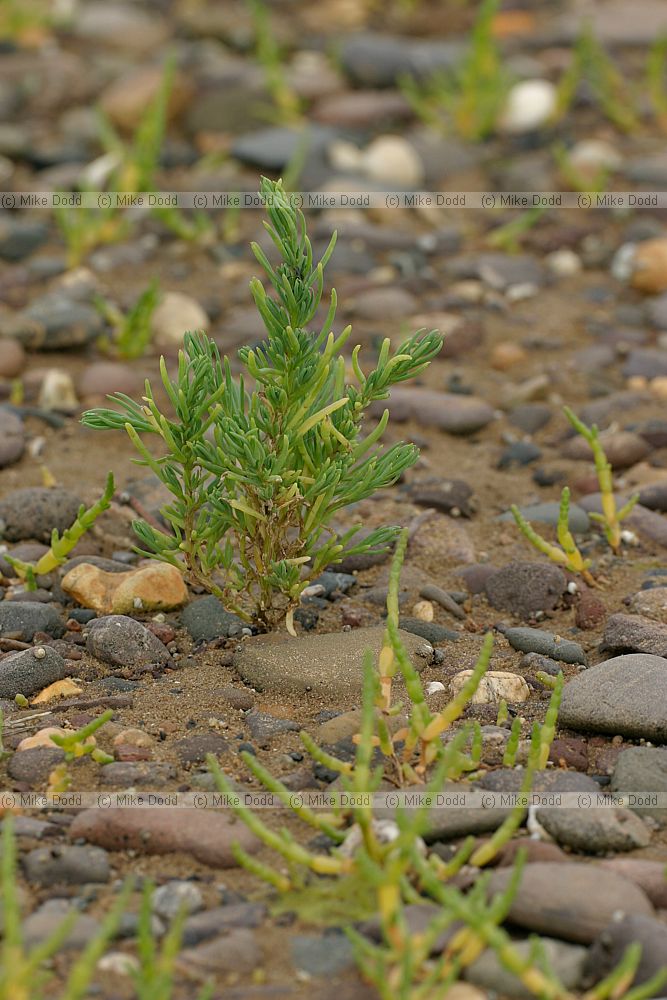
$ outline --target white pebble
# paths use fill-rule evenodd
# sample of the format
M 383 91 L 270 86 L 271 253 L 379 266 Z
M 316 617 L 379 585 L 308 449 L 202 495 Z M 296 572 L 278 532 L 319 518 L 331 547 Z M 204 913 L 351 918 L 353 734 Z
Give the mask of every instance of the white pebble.
M 432 695 L 438 692 L 445 690 L 445 685 L 438 681 L 432 681 L 427 685 L 426 690 L 426 695 Z
M 363 155 L 362 166 L 367 176 L 373 180 L 415 187 L 424 181 L 424 169 L 421 159 L 413 147 L 404 139 L 398 136 L 387 135 L 378 137 L 368 146 Z
M 524 133 L 538 128 L 547 122 L 555 111 L 557 100 L 557 89 L 550 81 L 539 79 L 523 80 L 514 85 L 509 92 L 505 106 L 500 118 L 499 127 L 500 131 L 510 134 Z
M 547 265 L 552 273 L 559 277 L 568 277 L 579 273 L 582 269 L 582 263 L 580 258 L 577 253 L 567 248 L 561 248 L 547 255 L 546 260 Z

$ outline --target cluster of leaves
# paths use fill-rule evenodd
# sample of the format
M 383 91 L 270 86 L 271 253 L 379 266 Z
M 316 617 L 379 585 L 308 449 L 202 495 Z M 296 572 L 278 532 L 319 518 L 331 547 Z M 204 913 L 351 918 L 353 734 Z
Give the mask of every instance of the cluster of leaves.
M 438 128 L 452 129 L 463 138 L 475 142 L 485 139 L 493 133 L 513 81 L 504 64 L 502 55 L 493 31 L 493 23 L 500 6 L 499 0 L 483 0 L 471 31 L 470 44 L 460 66 L 449 72 L 439 72 L 432 75 L 422 85 L 409 76 L 402 81 L 402 89 L 415 111 L 425 122 Z
M 51 544 L 47 552 L 35 563 L 29 563 L 6 554 L 5 558 L 20 579 L 25 582 L 26 589 L 35 590 L 37 586 L 36 576 L 48 574 L 65 562 L 69 554 L 84 534 L 92 527 L 99 516 L 110 507 L 115 488 L 113 474 L 109 473 L 104 492 L 98 501 L 87 509 L 81 504 L 75 522 L 60 535 L 55 527 L 52 532 Z
M 84 756 L 89 756 L 97 763 L 101 765 L 112 763 L 114 759 L 96 746 L 94 734 L 113 718 L 113 710 L 109 709 L 80 729 L 64 734 L 52 734 L 50 738 L 54 744 L 64 751 L 64 761 L 53 770 L 49 777 L 49 790 L 51 794 L 61 793 L 67 790 L 71 784 L 71 779 L 67 765 Z
M 46 996 L 64 1000 L 82 1000 L 90 995 L 96 979 L 97 965 L 119 929 L 122 916 L 127 910 L 133 888 L 131 881 L 125 883 L 98 931 L 83 949 L 66 976 L 64 984 L 59 988 L 49 962 L 57 956 L 76 923 L 78 915 L 75 910 L 61 922 L 52 935 L 33 947 L 26 946 L 22 929 L 20 904 L 17 892 L 16 843 L 12 815 L 6 815 L 3 822 L 0 862 L 0 884 L 3 907 L 3 932 L 0 947 L 0 1000 L 45 1000 Z M 143 891 L 137 927 L 137 958 L 128 955 L 128 973 L 132 981 L 135 1000 L 172 1000 L 175 988 L 175 965 L 181 941 L 185 913 L 178 914 L 160 943 L 156 943 L 152 918 L 152 902 L 153 886 L 146 881 Z M 199 994 L 197 1000 L 211 1000 L 213 985 L 206 985 Z
M 503 967 L 515 975 L 532 995 L 550 1000 L 572 1000 L 572 996 L 549 967 L 538 938 L 530 955 L 521 955 L 503 927 L 522 876 L 523 857 L 518 860 L 506 891 L 489 899 L 488 874 L 482 871 L 520 826 L 535 771 L 545 766 L 555 729 L 563 679 L 559 676 L 542 726 L 534 724 L 518 805 L 488 841 L 480 846 L 469 836 L 448 862 L 427 849 L 423 840 L 429 829 L 429 800 L 435 803 L 445 784 L 477 770 L 481 745 L 479 723 L 465 723 L 453 734 L 450 727 L 461 716 L 489 666 L 492 642 L 489 636 L 465 689 L 439 713 L 429 711 L 419 677 L 407 655 L 398 631 L 398 574 L 408 538 L 405 531 L 397 544 L 390 584 L 386 638 L 376 667 L 369 652 L 365 658 L 361 724 L 354 761 L 343 761 L 321 750 L 305 732 L 300 736 L 312 759 L 337 773 L 341 796 L 331 793 L 332 811 L 324 814 L 299 801 L 249 753 L 241 755 L 256 780 L 291 810 L 295 817 L 329 840 L 331 849 L 323 854 L 302 846 L 288 830 L 268 826 L 242 802 L 212 755 L 207 760 L 217 784 L 246 825 L 282 860 L 283 868 L 274 867 L 236 848 L 237 861 L 275 888 L 282 898 L 277 908 L 347 926 L 362 974 L 373 984 L 382 1000 L 433 1000 L 440 999 L 484 949 L 493 950 Z M 641 946 L 631 945 L 618 968 L 585 996 L 590 1000 L 650 997 L 658 979 L 626 993 L 639 963 Z M 398 808 L 390 821 L 374 811 L 372 793 L 388 781 L 403 787 L 419 785 L 424 797 L 418 807 Z M 399 671 L 409 699 L 407 728 L 391 736 L 387 721 L 403 709 L 392 701 L 391 679 Z M 408 906 L 432 903 L 434 916 L 418 934 L 409 929 Z M 350 924 L 371 915 L 379 918 L 381 938 L 376 944 Z M 464 865 L 478 870 L 474 886 L 466 893 L 452 883 Z M 444 950 L 436 943 L 447 930 L 450 934 Z
M 359 540 L 360 523 L 338 536 L 331 527 L 337 512 L 396 482 L 419 455 L 414 445 L 401 442 L 385 449 L 379 442 L 390 417 L 387 409 L 371 432 L 362 434 L 362 418 L 372 403 L 387 398 L 391 386 L 418 376 L 438 353 L 443 339 L 435 332 L 413 335 L 392 352 L 389 339 L 383 342 L 375 368 L 364 374 L 357 346 L 352 353 L 353 382 L 348 383 L 345 358 L 339 353 L 352 333 L 348 326 L 337 338 L 332 331 L 337 301 L 333 289 L 324 325 L 317 334 L 309 329 L 322 300 L 323 270 L 335 246 L 335 233 L 320 261 L 315 264 L 303 217 L 280 183 L 263 179 L 261 188 L 270 220 L 264 224 L 281 257 L 275 268 L 259 245 L 251 244 L 275 295 L 269 295 L 259 279 L 251 281 L 252 294 L 269 336 L 257 349 L 243 348 L 238 356 L 256 387 L 250 394 L 243 379 L 234 380 L 228 358 L 221 359 L 215 343 L 202 333 L 187 333 L 175 378 L 170 378 L 163 358 L 160 367 L 163 385 L 173 408 L 171 417 L 161 411 L 149 382 L 141 404 L 120 393 L 112 397 L 122 410 L 96 409 L 83 414 L 83 423 L 97 429 L 125 429 L 142 457 L 136 461 L 152 469 L 174 497 L 162 512 L 173 531 L 169 535 L 139 520 L 134 526 L 145 552 L 187 570 L 190 577 L 246 619 L 271 627 L 286 615 L 288 627 L 305 586 L 327 566 L 351 554 L 386 549 L 396 537 L 398 528 L 378 528 Z M 145 435 L 157 435 L 166 452 L 154 456 L 143 441 Z
M 621 524 L 631 512 L 640 497 L 636 493 L 618 510 L 613 489 L 612 469 L 600 440 L 598 426 L 589 427 L 580 420 L 569 407 L 565 407 L 564 412 L 571 425 L 588 443 L 591 449 L 599 484 L 601 499 L 601 513 L 592 512 L 589 516 L 601 525 L 608 543 L 614 553 L 618 552 L 623 540 Z M 516 505 L 512 505 L 511 512 L 519 528 L 532 545 L 556 563 L 562 565 L 571 572 L 580 574 L 587 584 L 594 585 L 595 581 L 589 571 L 590 560 L 583 558 L 569 527 L 570 491 L 567 486 L 562 489 L 557 532 L 558 546 L 541 537 L 524 517 Z

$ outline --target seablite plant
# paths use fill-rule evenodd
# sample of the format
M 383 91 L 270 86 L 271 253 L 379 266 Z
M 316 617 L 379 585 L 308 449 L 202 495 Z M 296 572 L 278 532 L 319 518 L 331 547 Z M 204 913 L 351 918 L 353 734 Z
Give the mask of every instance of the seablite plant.
M 363 372 L 357 346 L 352 353 L 350 374 L 341 351 L 352 331 L 348 326 L 337 336 L 332 332 L 337 302 L 333 289 L 326 318 L 318 333 L 310 329 L 322 299 L 324 268 L 335 247 L 335 233 L 319 262 L 315 263 L 303 215 L 278 181 L 261 180 L 269 221 L 264 223 L 281 259 L 275 266 L 257 243 L 251 248 L 266 274 L 272 295 L 256 277 L 251 283 L 251 292 L 268 334 L 259 347 L 242 349 L 238 355 L 254 385 L 251 391 L 243 377 L 234 380 L 228 358 L 221 359 L 216 344 L 202 333 L 186 333 L 175 377 L 170 376 L 163 358 L 160 365 L 161 379 L 173 412 L 163 413 L 148 380 L 141 403 L 119 393 L 111 397 L 121 410 L 98 409 L 84 413 L 83 424 L 97 429 L 125 429 L 140 454 L 139 463 L 153 470 L 174 497 L 162 512 L 172 531 L 165 533 L 142 521 L 134 524 L 144 552 L 177 566 L 244 619 L 272 628 L 285 616 L 289 630 L 303 589 L 327 566 L 350 554 L 383 550 L 393 543 L 399 528 L 382 526 L 359 539 L 360 523 L 338 535 L 332 523 L 340 511 L 395 483 L 419 454 L 413 444 L 399 443 L 385 449 L 379 442 L 390 418 L 387 409 L 369 432 L 362 423 L 370 404 L 388 397 L 391 386 L 419 375 L 439 352 L 443 340 L 437 332 L 413 335 L 392 352 L 389 339 L 384 340 L 375 367 Z M 154 454 L 144 441 L 149 434 L 161 439 L 162 454 Z

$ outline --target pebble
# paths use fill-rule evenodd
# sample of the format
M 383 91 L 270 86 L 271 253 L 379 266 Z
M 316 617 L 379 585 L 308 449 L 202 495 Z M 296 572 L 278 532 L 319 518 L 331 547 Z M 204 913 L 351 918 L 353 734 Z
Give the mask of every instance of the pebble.
M 216 692 L 222 700 L 226 702 L 233 708 L 242 711 L 246 711 L 252 708 L 255 703 L 255 695 L 251 690 L 233 685 L 229 684 L 223 686 Z
M 575 623 L 577 627 L 583 630 L 595 629 L 604 622 L 608 614 L 608 609 L 602 600 L 588 590 L 581 589 L 579 594 L 575 609 Z
M 95 619 L 89 624 L 86 647 L 89 653 L 106 663 L 116 666 L 134 667 L 152 663 L 165 664 L 171 659 L 170 654 L 164 645 L 140 622 L 123 615 L 114 615 Z
M 460 638 L 459 634 L 453 630 L 432 621 L 430 622 L 411 617 L 401 617 L 399 621 L 399 627 L 405 631 L 421 637 L 432 645 L 436 645 L 440 643 L 455 641 Z
M 79 395 L 83 398 L 90 398 L 105 397 L 109 394 L 116 392 L 122 392 L 133 397 L 140 394 L 143 390 L 143 379 L 141 374 L 127 365 L 119 362 L 102 361 L 88 365 L 78 378 L 76 384 Z
M 605 451 L 607 458 L 613 469 L 626 469 L 647 457 L 651 450 L 647 442 L 638 435 L 628 431 L 616 431 L 611 433 L 607 432 L 600 433 L 600 441 Z M 569 440 L 561 449 L 561 455 L 569 459 L 592 461 L 592 451 L 587 441 L 581 435 Z
M 297 640 L 279 635 L 258 636 L 246 640 L 235 655 L 234 666 L 244 682 L 261 691 L 298 695 L 311 692 L 314 697 L 334 698 L 360 694 L 362 684 L 362 662 L 366 650 L 370 648 L 375 656 L 379 655 L 384 639 L 384 626 L 362 628 L 349 632 L 303 636 Z M 401 630 L 400 637 L 416 669 L 420 670 L 430 662 L 433 654 L 432 646 L 416 635 Z
M 273 738 L 285 732 L 299 732 L 301 727 L 298 723 L 290 719 L 278 718 L 268 713 L 253 710 L 246 715 L 244 719 L 250 730 L 252 737 L 260 747 L 268 749 Z
M 545 808 L 537 810 L 537 819 L 540 824 L 559 844 L 579 853 L 592 854 L 601 854 L 634 850 L 648 845 L 650 841 L 650 832 L 641 819 L 628 809 L 620 808 L 577 808 Z
M 177 775 L 176 769 L 170 764 L 165 762 L 138 762 L 115 761 L 101 767 L 99 773 L 100 781 L 102 785 L 124 789 L 132 787 L 149 788 L 161 788 L 173 782 Z
M 237 902 L 201 911 L 188 917 L 183 926 L 182 945 L 188 947 L 198 944 L 210 938 L 217 936 L 223 931 L 237 927 L 255 928 L 260 926 L 266 912 L 265 906 L 258 902 Z
M 664 877 L 665 871 L 665 862 L 641 858 L 611 858 L 600 861 L 600 867 L 612 871 L 639 886 L 646 894 L 656 909 L 667 909 L 667 881 Z
M 81 504 L 80 498 L 60 487 L 45 488 L 41 487 L 29 487 L 11 491 L 0 500 L 0 521 L 4 522 L 3 539 L 11 542 L 34 539 L 50 544 L 53 529 L 55 528 L 61 533 L 72 525 L 76 518 Z
M 0 378 L 12 379 L 18 377 L 24 369 L 26 362 L 26 353 L 20 342 L 12 338 L 4 337 L 0 337 Z
M 192 332 L 200 330 L 208 331 L 210 327 L 209 317 L 199 303 L 192 297 L 184 293 L 170 291 L 162 293 L 160 300 L 151 317 L 151 328 L 155 345 L 160 349 L 175 351 L 182 347 L 185 332 Z
M 378 123 L 402 121 L 413 117 L 413 111 L 410 104 L 402 94 L 395 90 L 377 90 L 368 89 L 334 93 L 326 96 L 317 102 L 311 113 L 314 120 L 322 124 L 348 128 L 376 127 Z
M 403 76 L 407 74 L 421 78 L 432 74 L 438 70 L 451 70 L 459 63 L 464 49 L 461 43 L 452 41 L 413 41 L 406 38 L 368 32 L 348 34 L 341 46 L 339 56 L 343 70 L 355 84 L 365 87 L 390 87 L 397 84 Z
M 506 671 L 487 671 L 481 680 L 476 691 L 470 699 L 470 703 L 477 704 L 497 703 L 503 700 L 509 703 L 518 703 L 526 701 L 530 694 L 530 689 L 522 676 Z M 450 693 L 453 697 L 458 694 L 473 674 L 473 670 L 463 670 L 454 675 L 450 681 Z
M 235 614 L 226 610 L 215 596 L 210 595 L 194 601 L 187 606 L 181 614 L 182 625 L 186 628 L 195 642 L 209 642 L 218 638 L 239 635 L 246 624 Z
M 560 504 L 556 502 L 546 502 L 519 506 L 520 513 L 530 522 L 544 523 L 556 527 L 558 523 L 560 508 Z M 568 522 L 569 529 L 575 534 L 586 534 L 590 529 L 591 523 L 587 513 L 584 509 L 576 504 L 570 503 Z M 499 516 L 498 521 L 514 523 L 514 518 L 510 510 Z
M 636 986 L 645 983 L 659 972 L 665 970 L 665 956 L 667 952 L 667 927 L 665 923 L 647 915 L 626 915 L 620 919 L 612 919 L 607 927 L 603 929 L 589 950 L 584 968 L 583 985 L 593 984 L 611 973 L 621 961 L 628 947 L 636 942 L 641 945 L 641 955 L 637 969 L 629 987 Z M 664 984 L 648 995 L 655 997 L 664 996 Z
M 502 453 L 498 460 L 496 467 L 501 470 L 509 469 L 516 466 L 524 466 L 536 461 L 542 456 L 542 452 L 540 448 L 532 442 L 522 441 L 516 441 L 507 446 Z
M 649 509 L 655 511 L 667 512 L 667 479 L 663 479 L 659 481 L 639 488 L 639 500 L 640 504 Z
M 488 564 L 475 563 L 458 570 L 458 576 L 463 580 L 466 587 L 471 594 L 477 594 L 484 593 L 488 579 L 498 570 L 498 567 Z
M 155 100 L 163 85 L 164 71 L 161 66 L 140 66 L 116 78 L 101 94 L 99 100 L 100 108 L 113 124 L 128 132 L 133 132 L 141 121 L 147 106 Z M 167 120 L 172 120 L 183 111 L 192 95 L 192 86 L 184 75 L 176 71 L 173 78 L 166 111 Z
M 610 786 L 612 792 L 630 796 L 629 807 L 639 814 L 650 816 L 658 821 L 663 825 L 667 825 L 667 808 L 650 803 L 644 793 L 657 793 L 662 796 L 667 795 L 667 747 L 630 747 L 619 754 L 611 777 Z
M 485 990 L 518 1000 L 532 1000 L 534 994 L 514 975 L 506 970 L 493 950 L 485 950 L 465 971 L 465 980 Z M 576 990 L 581 981 L 587 950 L 583 947 L 541 936 L 540 941 L 542 953 L 546 955 L 550 970 L 566 990 Z M 514 952 L 528 960 L 532 953 L 532 943 L 528 941 L 512 941 Z
M 297 972 L 304 972 L 311 976 L 324 977 L 335 976 L 355 965 L 353 945 L 346 936 L 339 932 L 330 933 L 322 935 L 304 934 L 296 934 L 290 937 L 290 958 Z
M 369 289 L 355 301 L 354 310 L 356 316 L 368 320 L 386 320 L 387 315 L 397 318 L 402 318 L 414 313 L 416 304 L 413 296 L 407 291 L 399 287 L 383 287 Z M 397 389 L 393 389 L 392 398 Z
M 238 928 L 196 947 L 183 950 L 177 960 L 177 967 L 189 975 L 208 979 L 212 975 L 222 975 L 250 973 L 262 966 L 262 952 L 254 931 L 246 928 Z
M 361 161 L 361 166 L 367 176 L 373 180 L 386 184 L 395 184 L 401 187 L 415 188 L 424 182 L 424 167 L 418 154 L 408 141 L 401 136 L 389 135 L 381 135 L 374 139 L 364 151 Z
M 602 637 L 602 648 L 614 652 L 633 652 L 653 654 L 657 657 L 667 656 L 667 626 L 638 615 L 613 614 L 608 619 Z
M 231 846 L 236 841 L 247 853 L 256 850 L 258 845 L 255 837 L 243 824 L 226 814 L 209 811 L 177 808 L 119 808 L 109 810 L 87 809 L 77 814 L 68 831 L 72 840 L 82 839 L 112 851 L 134 850 L 140 854 L 157 855 L 179 852 L 192 855 L 197 861 L 214 868 L 228 868 L 237 865 Z
M 637 290 L 650 294 L 657 294 L 667 290 L 667 239 L 660 237 L 645 240 L 635 245 L 629 261 L 630 277 L 630 284 Z
M 641 591 L 634 595 L 630 604 L 630 609 L 633 613 L 661 623 L 667 625 L 667 587 L 663 586 Z
M 474 563 L 476 559 L 475 548 L 468 532 L 463 524 L 447 515 L 436 513 L 429 517 L 427 521 L 421 525 L 411 540 L 410 547 L 411 555 L 417 564 L 425 564 L 429 569 L 435 560 L 455 565 L 463 563 Z
M 455 839 L 473 834 L 482 835 L 493 831 L 498 828 L 511 813 L 512 809 L 497 805 L 489 806 L 481 790 L 474 786 L 467 787 L 465 794 L 465 805 L 461 805 L 461 785 L 453 782 L 444 784 L 441 789 L 442 801 L 450 800 L 450 804 L 443 806 L 436 806 L 429 811 L 427 831 L 425 835 L 429 843 Z M 394 819 L 395 810 L 380 807 L 377 814 L 378 819 Z M 401 794 L 408 795 L 410 790 L 397 793 L 397 802 L 401 803 Z
M 637 348 L 629 352 L 622 368 L 622 373 L 625 378 L 643 377 L 649 379 L 667 375 L 667 351 L 651 348 Z
M 667 739 L 667 661 L 660 656 L 643 653 L 633 653 L 615 657 L 591 667 L 569 681 L 564 687 L 558 722 L 564 727 L 584 732 L 589 731 L 662 741 Z
M 167 36 L 167 28 L 164 19 L 154 12 L 150 13 L 129 3 L 110 3 L 97 1 L 87 4 L 82 10 L 73 27 L 74 34 L 85 41 L 119 48 L 137 53 L 142 53 L 157 49 L 163 44 Z
M 58 845 L 45 848 L 38 848 L 27 853 L 21 860 L 27 880 L 43 886 L 50 886 L 62 884 L 71 885 L 81 885 L 89 883 L 104 883 L 109 881 L 111 874 L 108 853 L 100 847 L 65 845 Z
M 488 425 L 495 418 L 495 410 L 485 401 L 473 396 L 467 396 L 451 393 L 445 393 L 423 388 L 414 388 L 408 389 L 399 386 L 392 389 L 390 397 L 377 410 L 388 408 L 392 419 L 400 422 L 412 418 L 424 427 L 434 427 L 455 435 L 467 435 L 472 434 Z
M 551 744 L 549 754 L 549 760 L 561 768 L 572 768 L 578 771 L 586 772 L 589 766 L 588 747 L 585 740 L 568 737 L 554 739 Z
M 486 579 L 485 591 L 489 601 L 494 608 L 512 613 L 523 618 L 531 617 L 538 611 L 550 611 L 556 607 L 566 589 L 567 580 L 564 573 L 555 566 L 540 562 L 514 561 L 498 569 Z
M 0 407 L 0 469 L 5 468 L 12 465 L 22 457 L 25 447 L 25 434 L 23 422 L 19 417 L 9 410 Z
M 193 914 L 201 910 L 204 905 L 203 897 L 201 891 L 194 882 L 183 880 L 171 880 L 153 890 L 152 907 L 154 913 L 169 922 L 175 919 L 180 913 L 187 914 Z
M 181 739 L 174 744 L 174 748 L 182 765 L 204 762 L 209 754 L 219 757 L 226 753 L 228 749 L 227 741 L 218 734 L 211 731 L 210 733 L 197 734 Z
M 431 507 L 444 513 L 450 513 L 455 516 L 462 515 L 466 517 L 472 516 L 473 508 L 470 502 L 473 494 L 472 488 L 464 480 L 452 479 L 434 480 L 436 479 L 410 484 L 408 491 L 413 502 L 421 506 Z
M 32 787 L 41 787 L 45 785 L 53 769 L 64 760 L 64 752 L 59 747 L 53 746 L 38 747 L 15 753 L 9 758 L 7 765 L 8 774 L 16 781 Z
M 6 261 L 15 262 L 30 256 L 37 249 L 48 240 L 48 227 L 43 224 L 16 216 L 3 214 L 0 220 L 0 258 Z
M 0 660 L 0 697 L 12 699 L 19 693 L 27 697 L 56 681 L 60 680 L 66 676 L 68 670 L 65 660 L 56 650 L 49 646 L 40 646 L 8 654 Z
M 125 572 L 107 572 L 91 564 L 83 562 L 67 572 L 61 581 L 62 589 L 79 604 L 103 614 L 126 615 L 138 610 L 143 611 L 173 610 L 187 602 L 188 592 L 180 570 L 166 563 L 153 562 Z
M 66 630 L 61 617 L 55 609 L 47 604 L 34 601 L 2 601 L 0 605 L 0 636 L 17 639 L 26 642 L 31 642 L 36 632 L 45 632 L 54 638 L 61 638 Z
M 68 899 L 54 898 L 45 901 L 24 920 L 22 927 L 23 944 L 29 951 L 51 939 L 61 928 L 64 921 L 76 913 L 77 917 L 64 941 L 60 941 L 60 948 L 80 952 L 94 939 L 99 937 L 101 927 L 97 920 L 81 912 Z
M 525 627 L 505 629 L 504 636 L 513 648 L 525 653 L 537 653 L 565 663 L 586 664 L 587 660 L 586 655 L 579 644 L 571 640 L 564 639 L 545 630 Z
M 330 571 L 326 571 L 311 581 L 311 586 L 324 588 L 323 596 L 328 599 L 334 599 L 337 595 L 349 593 L 347 592 L 358 583 L 357 577 L 353 574 Z
M 50 351 L 85 345 L 100 336 L 103 331 L 103 321 L 99 312 L 93 306 L 77 301 L 60 291 L 56 291 L 35 299 L 26 309 L 0 322 L 0 335 L 12 336 L 19 340 L 24 347 L 34 350 Z
M 509 135 L 515 135 L 536 130 L 548 123 L 553 116 L 557 103 L 557 90 L 555 84 L 543 79 L 527 79 L 514 84 L 510 89 L 498 123 L 499 131 Z
M 514 425 L 528 434 L 534 434 L 548 424 L 552 418 L 552 413 L 551 408 L 548 404 L 542 403 L 525 403 L 513 408 L 509 414 L 509 421 Z
M 520 883 L 507 915 L 508 922 L 531 931 L 588 945 L 604 930 L 618 911 L 630 915 L 653 916 L 653 908 L 645 894 L 631 882 L 611 872 L 602 879 L 597 869 L 591 866 L 574 863 L 535 862 L 525 865 Z M 493 873 L 488 884 L 489 897 L 506 889 L 512 876 L 508 869 L 500 869 Z

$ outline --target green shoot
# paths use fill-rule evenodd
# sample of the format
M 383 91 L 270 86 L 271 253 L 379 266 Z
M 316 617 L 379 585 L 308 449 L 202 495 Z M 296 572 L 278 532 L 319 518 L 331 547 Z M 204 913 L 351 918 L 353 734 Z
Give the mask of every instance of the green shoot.
M 639 499 L 639 494 L 633 495 L 618 511 L 613 489 L 612 469 L 599 438 L 599 431 L 597 426 L 588 427 L 566 406 L 563 411 L 573 427 L 588 443 L 592 451 L 600 489 L 602 514 L 590 513 L 590 517 L 602 525 L 608 542 L 613 551 L 617 552 L 622 542 L 621 523 L 628 516 Z
M 540 536 L 531 525 L 523 516 L 516 505 L 512 505 L 510 509 L 517 525 L 531 544 L 554 562 L 574 573 L 579 573 L 588 585 L 595 586 L 594 580 L 588 569 L 591 563 L 582 556 L 569 529 L 570 491 L 568 487 L 564 487 L 561 494 L 561 500 L 557 530 L 559 546 L 549 542 Z
M 7 555 L 5 557 L 21 580 L 25 581 L 27 590 L 35 590 L 37 585 L 36 577 L 49 573 L 65 562 L 69 554 L 84 534 L 92 527 L 99 516 L 110 507 L 115 488 L 113 474 L 109 473 L 103 495 L 88 509 L 81 505 L 75 521 L 60 537 L 57 529 L 53 529 L 50 548 L 36 563 L 28 563 Z

